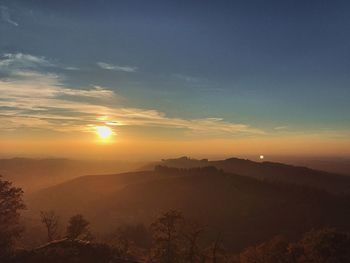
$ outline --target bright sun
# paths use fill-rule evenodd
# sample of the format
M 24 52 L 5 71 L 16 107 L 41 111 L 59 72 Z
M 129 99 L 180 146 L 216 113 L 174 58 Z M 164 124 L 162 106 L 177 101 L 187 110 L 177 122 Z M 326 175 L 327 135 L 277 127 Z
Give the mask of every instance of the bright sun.
M 113 133 L 111 129 L 109 127 L 105 126 L 96 126 L 96 132 L 99 137 L 104 140 L 109 139 L 107 138 L 111 137 L 112 133 Z

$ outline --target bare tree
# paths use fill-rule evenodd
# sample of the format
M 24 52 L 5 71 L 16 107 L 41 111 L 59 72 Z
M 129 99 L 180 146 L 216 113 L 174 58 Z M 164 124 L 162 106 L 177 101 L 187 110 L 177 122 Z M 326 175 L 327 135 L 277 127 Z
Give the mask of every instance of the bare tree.
M 209 254 L 209 257 L 212 263 L 217 263 L 221 261 L 224 256 L 224 251 L 222 243 L 222 237 L 220 233 L 217 236 L 217 237 L 211 245 L 208 250 Z
M 184 247 L 185 261 L 189 263 L 191 263 L 200 262 L 201 258 L 201 252 L 198 244 L 200 236 L 204 229 L 204 227 L 195 222 L 188 222 L 185 227 L 185 230 L 183 231 L 184 241 Z
M 0 175 L 0 262 L 2 259 L 2 257 L 6 255 L 12 248 L 13 243 L 15 239 L 19 237 L 23 229 L 20 225 L 19 221 L 20 217 L 20 210 L 25 208 L 22 197 L 23 193 L 22 189 L 18 188 L 12 186 L 12 183 L 2 179 Z
M 41 221 L 45 226 L 47 230 L 47 236 L 48 242 L 50 242 L 58 238 L 59 237 L 58 228 L 59 222 L 59 218 L 55 213 L 55 212 L 51 210 L 52 211 L 41 211 L 40 213 Z
M 153 237 L 154 245 L 152 253 L 154 258 L 157 262 L 164 263 L 172 263 L 179 262 L 180 254 L 181 233 L 183 222 L 183 218 L 182 214 L 178 211 L 174 210 L 170 210 L 157 219 L 151 226 L 153 233 Z

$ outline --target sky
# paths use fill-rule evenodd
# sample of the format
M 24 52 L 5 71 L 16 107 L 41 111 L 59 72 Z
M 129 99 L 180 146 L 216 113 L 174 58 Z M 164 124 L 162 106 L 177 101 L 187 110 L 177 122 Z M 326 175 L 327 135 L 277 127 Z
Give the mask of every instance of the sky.
M 94 0 L 57 1 L 49 0 L 0 0 L 0 156 L 59 156 L 115 158 L 154 158 L 178 155 L 209 156 L 256 155 L 317 155 L 350 156 L 350 32 L 350 1 L 290 1 L 264 1 L 148 0 Z M 111 134 L 106 141 L 96 134 L 96 127 L 109 127 Z

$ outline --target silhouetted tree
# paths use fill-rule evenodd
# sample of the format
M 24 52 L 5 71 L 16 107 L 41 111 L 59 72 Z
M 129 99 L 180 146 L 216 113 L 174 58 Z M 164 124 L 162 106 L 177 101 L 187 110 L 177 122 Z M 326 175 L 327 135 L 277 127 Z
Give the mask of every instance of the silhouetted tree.
M 199 175 L 218 174 L 222 174 L 225 172 L 221 169 L 219 169 L 213 166 L 198 167 L 188 168 L 180 168 L 158 165 L 154 167 L 155 172 L 162 173 L 169 175 Z
M 295 262 L 291 254 L 289 249 L 290 245 L 283 237 L 277 236 L 271 240 L 263 243 L 257 246 L 253 246 L 246 249 L 240 256 L 240 263 L 293 263 Z
M 89 239 L 91 238 L 91 234 L 88 228 L 89 224 L 90 224 L 81 214 L 77 214 L 77 215 L 71 217 L 67 228 L 67 237 L 71 239 L 78 239 L 76 238 L 85 239 Z
M 343 263 L 350 262 L 350 235 L 346 233 L 339 232 L 333 229 L 322 229 L 320 230 L 314 230 L 307 233 L 304 237 L 299 243 L 303 251 L 303 255 L 298 262 L 317 263 Z
M 134 259 L 145 251 L 145 249 L 149 249 L 151 244 L 151 239 L 150 232 L 143 224 L 139 224 L 135 225 L 126 224 L 120 226 L 114 231 L 106 236 L 106 242 L 112 246 L 117 252 L 119 258 L 131 260 Z
M 322 229 L 320 230 L 314 230 L 305 234 L 303 238 L 299 242 L 291 244 L 281 237 L 276 237 L 271 240 L 256 246 L 250 247 L 240 254 L 240 263 L 345 263 L 350 262 L 350 235 L 346 233 L 338 232 L 332 229 Z
M 113 246 L 117 252 L 119 258 L 126 259 L 131 259 L 133 258 L 131 248 L 131 241 L 127 238 L 124 236 L 118 236 L 115 240 L 114 239 Z
M 59 236 L 58 230 L 59 218 L 55 213 L 54 211 L 41 211 L 40 213 L 41 221 L 45 226 L 47 230 L 47 237 L 49 242 L 54 240 L 58 238 Z
M 9 181 L 3 180 L 0 175 L 0 259 L 11 251 L 13 244 L 14 240 L 19 237 L 23 229 L 20 225 L 19 221 L 20 215 L 20 210 L 25 208 L 22 198 L 23 192 L 20 188 L 13 187 Z
M 180 258 L 181 229 L 183 225 L 183 218 L 182 214 L 178 211 L 174 210 L 170 210 L 157 219 L 151 226 L 151 229 L 153 233 L 153 239 L 154 245 L 152 251 L 152 257 L 156 262 L 165 263 L 172 263 L 179 262 Z
M 195 222 L 187 222 L 184 229 L 183 233 L 184 241 L 184 258 L 185 262 L 191 263 L 200 262 L 201 258 L 201 253 L 198 242 L 199 242 L 199 238 L 204 229 L 202 226 Z
M 208 253 L 208 257 L 211 263 L 216 263 L 221 262 L 224 256 L 224 252 L 222 238 L 221 233 L 219 233 L 214 241 L 208 249 L 207 248 Z
M 128 240 L 138 246 L 144 248 L 149 248 L 151 244 L 151 234 L 149 230 L 142 224 L 133 225 L 125 224 L 126 225 L 122 225 L 119 227 L 117 229 L 113 234 L 114 237 L 121 237 Z

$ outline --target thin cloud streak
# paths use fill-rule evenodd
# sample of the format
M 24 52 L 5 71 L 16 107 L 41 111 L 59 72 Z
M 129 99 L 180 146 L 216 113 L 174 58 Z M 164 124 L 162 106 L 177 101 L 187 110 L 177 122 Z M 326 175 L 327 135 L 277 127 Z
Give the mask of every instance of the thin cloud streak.
M 12 25 L 17 27 L 18 25 L 19 27 L 19 24 L 11 18 L 10 12 L 8 8 L 9 7 L 4 6 L 0 6 L 0 14 L 1 20 Z
M 137 67 L 125 66 L 114 65 L 103 62 L 97 62 L 96 64 L 101 68 L 103 69 L 115 71 L 118 71 L 132 73 L 137 71 Z
M 168 117 L 163 113 L 153 109 L 146 109 L 122 106 L 118 96 L 114 91 L 104 87 L 96 86 L 89 89 L 79 89 L 67 87 L 63 82 L 63 77 L 55 74 L 41 72 L 29 65 L 30 70 L 23 69 L 23 65 L 46 64 L 46 60 L 21 54 L 22 55 L 7 55 L 0 63 L 0 71 L 10 72 L 9 77 L 0 81 L 0 130 L 4 130 L 24 128 L 42 129 L 63 132 L 70 132 L 74 131 L 85 132 L 93 131 L 92 127 L 102 124 L 116 126 L 134 126 L 163 127 L 183 130 L 203 134 L 227 135 L 246 134 L 264 134 L 264 131 L 245 124 L 239 124 L 226 121 L 220 118 L 205 118 L 195 119 L 173 118 Z

